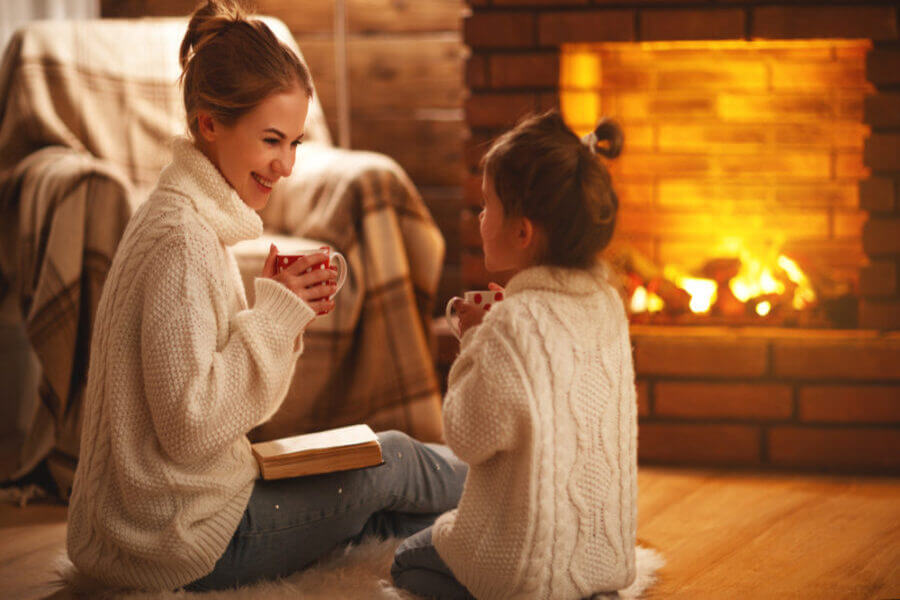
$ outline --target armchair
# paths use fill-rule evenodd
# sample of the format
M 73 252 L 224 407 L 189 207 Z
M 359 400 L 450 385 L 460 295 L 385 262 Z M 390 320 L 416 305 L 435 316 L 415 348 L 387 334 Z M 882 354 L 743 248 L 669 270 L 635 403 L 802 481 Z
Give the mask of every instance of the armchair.
M 7 47 L 0 72 L 0 297 L 14 293 L 31 343 L 42 367 L 38 408 L 14 472 L 0 474 L 0 480 L 25 474 L 45 457 L 64 494 L 78 454 L 80 413 L 89 356 L 90 336 L 100 292 L 119 239 L 135 207 L 145 200 L 163 166 L 170 160 L 169 139 L 186 131 L 179 87 L 178 48 L 188 21 L 180 18 L 33 23 L 18 32 Z M 363 421 L 378 429 L 397 428 L 425 441 L 441 439 L 440 392 L 429 350 L 429 321 L 444 252 L 444 242 L 418 192 L 403 170 L 386 155 L 333 148 L 317 96 L 310 105 L 305 142 L 299 150 L 293 175 L 277 185 L 262 215 L 267 235 L 233 247 L 252 304 L 252 278 L 259 273 L 271 241 L 282 247 L 327 243 L 346 255 L 351 272 L 333 314 L 315 320 L 306 332 L 305 347 L 287 397 L 278 413 L 250 435 L 257 440 Z M 273 31 L 300 54 L 293 37 L 281 21 L 266 18 Z

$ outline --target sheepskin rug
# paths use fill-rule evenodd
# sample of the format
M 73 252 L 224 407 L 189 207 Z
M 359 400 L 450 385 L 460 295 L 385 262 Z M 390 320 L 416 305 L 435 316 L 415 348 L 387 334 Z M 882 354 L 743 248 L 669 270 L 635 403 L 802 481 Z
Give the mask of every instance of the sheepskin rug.
M 394 552 L 401 540 L 397 539 L 380 540 L 372 538 L 332 554 L 310 568 L 277 581 L 264 582 L 234 590 L 199 593 L 185 592 L 125 592 L 118 590 L 102 589 L 79 575 L 67 558 L 61 557 L 57 570 L 64 588 L 52 598 L 88 598 L 100 600 L 171 600 L 175 599 L 224 600 L 417 600 L 416 596 L 392 586 L 389 572 Z M 624 600 L 637 600 L 656 580 L 657 572 L 665 563 L 664 558 L 654 550 L 638 546 L 636 558 L 637 575 L 633 584 L 617 596 Z

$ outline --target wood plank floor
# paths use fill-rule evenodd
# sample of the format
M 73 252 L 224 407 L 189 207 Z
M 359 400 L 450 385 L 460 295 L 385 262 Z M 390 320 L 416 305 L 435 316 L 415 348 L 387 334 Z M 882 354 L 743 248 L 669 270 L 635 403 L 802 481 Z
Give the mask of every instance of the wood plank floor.
M 805 475 L 641 467 L 639 478 L 639 537 L 641 542 L 662 552 L 667 560 L 659 581 L 646 597 L 655 599 L 670 598 L 729 599 L 733 598 L 900 599 L 900 478 Z M 0 598 L 11 600 L 66 597 L 55 592 L 53 561 L 63 551 L 65 536 L 65 506 L 43 504 L 21 508 L 0 504 Z

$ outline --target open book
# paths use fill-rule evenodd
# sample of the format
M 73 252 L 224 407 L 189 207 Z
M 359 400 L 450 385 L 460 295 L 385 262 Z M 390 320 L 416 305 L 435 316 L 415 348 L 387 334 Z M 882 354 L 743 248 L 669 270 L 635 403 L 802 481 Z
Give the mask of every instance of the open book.
M 263 479 L 277 479 L 332 472 L 379 465 L 383 463 L 380 443 L 372 429 L 367 425 L 361 424 L 251 444 L 251 447 L 258 463 Z

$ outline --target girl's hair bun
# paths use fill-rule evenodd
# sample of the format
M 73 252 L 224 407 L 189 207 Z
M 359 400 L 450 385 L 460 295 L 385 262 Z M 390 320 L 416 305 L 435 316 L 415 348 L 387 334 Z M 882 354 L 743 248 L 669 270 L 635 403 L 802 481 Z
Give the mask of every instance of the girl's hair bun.
M 599 120 L 594 130 L 583 137 L 582 142 L 595 154 L 600 154 L 610 159 L 614 159 L 621 153 L 624 143 L 624 134 L 620 125 L 615 121 L 609 118 L 605 117 Z

